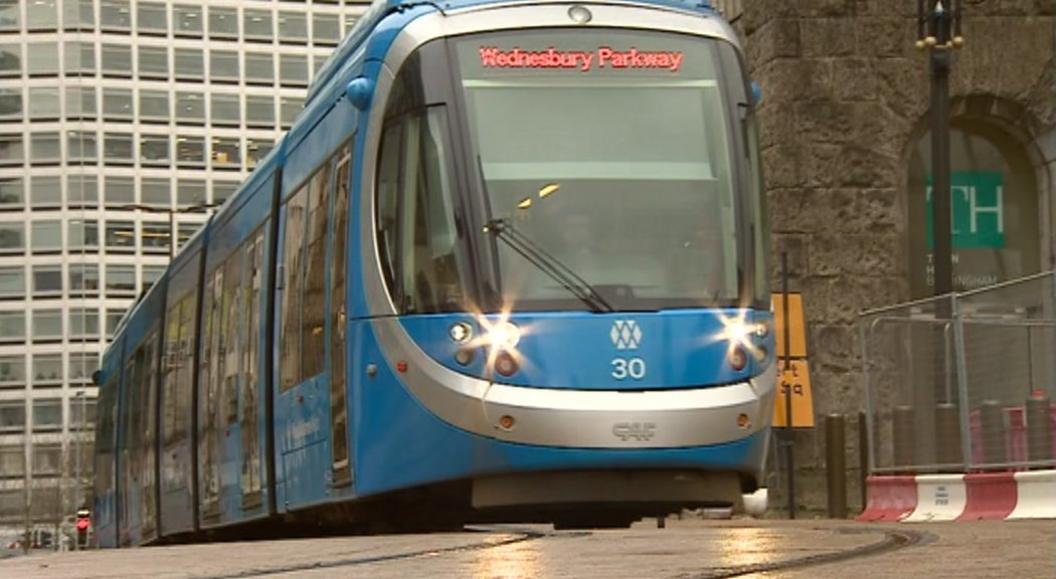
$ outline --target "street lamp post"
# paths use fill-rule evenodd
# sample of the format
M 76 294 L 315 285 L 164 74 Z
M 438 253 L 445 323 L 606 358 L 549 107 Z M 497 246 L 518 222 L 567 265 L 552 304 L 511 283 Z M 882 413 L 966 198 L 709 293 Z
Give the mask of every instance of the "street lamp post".
M 931 76 L 931 110 L 930 115 L 932 170 L 932 201 L 934 292 L 936 296 L 953 292 L 950 136 L 949 76 L 953 50 L 961 47 L 963 43 L 961 32 L 961 0 L 918 0 L 917 25 L 918 38 L 916 45 L 919 49 L 929 51 L 929 65 Z

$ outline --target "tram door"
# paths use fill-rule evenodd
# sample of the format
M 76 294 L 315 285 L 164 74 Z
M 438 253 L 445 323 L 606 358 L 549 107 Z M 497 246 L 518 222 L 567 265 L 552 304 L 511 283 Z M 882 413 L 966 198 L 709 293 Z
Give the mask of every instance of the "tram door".
M 342 486 L 352 482 L 350 458 L 348 428 L 347 381 L 346 375 L 347 363 L 346 342 L 347 310 L 346 297 L 347 257 L 347 231 L 349 212 L 349 198 L 351 155 L 351 145 L 346 145 L 339 151 L 335 172 L 334 217 L 331 221 L 333 229 L 331 259 L 330 356 L 331 363 L 330 380 L 332 478 L 334 486 Z

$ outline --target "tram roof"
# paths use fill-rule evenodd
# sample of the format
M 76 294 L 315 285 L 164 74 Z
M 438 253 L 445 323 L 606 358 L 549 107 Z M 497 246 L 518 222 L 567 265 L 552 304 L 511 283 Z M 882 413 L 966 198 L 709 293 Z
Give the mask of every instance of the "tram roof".
M 430 7 L 442 12 L 489 6 L 535 4 L 567 4 L 570 0 L 448 0 L 435 2 L 419 0 L 375 0 L 323 65 L 309 88 L 306 103 L 306 107 L 319 94 L 324 92 L 341 66 L 366 40 L 382 20 L 394 12 L 401 12 L 414 7 Z M 623 4 L 657 6 L 704 14 L 717 13 L 709 0 L 627 0 L 619 1 L 587 0 L 582 4 Z

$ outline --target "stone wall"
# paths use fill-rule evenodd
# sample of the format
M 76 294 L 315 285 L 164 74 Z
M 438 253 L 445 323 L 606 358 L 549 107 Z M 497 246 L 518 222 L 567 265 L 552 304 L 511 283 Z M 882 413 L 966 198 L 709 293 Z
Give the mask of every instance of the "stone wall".
M 804 293 L 816 415 L 864 410 L 856 321 L 858 311 L 908 299 L 907 161 L 910 148 L 925 131 L 930 98 L 927 55 L 915 48 L 915 0 L 743 0 L 743 11 L 733 22 L 744 39 L 752 77 L 762 85 L 763 102 L 760 110 L 764 167 L 767 181 L 775 267 L 771 275 L 776 289 L 781 252 L 788 252 L 792 288 Z M 964 48 L 957 52 L 951 84 L 955 115 L 989 116 L 1023 138 L 1038 171 L 1043 211 L 1052 212 L 1049 172 L 1056 157 L 1056 67 L 1053 62 L 1056 3 L 1051 0 L 965 0 Z M 824 483 L 808 483 L 823 462 L 821 422 L 815 433 L 801 433 L 796 459 L 804 468 L 806 502 L 823 504 Z M 1043 268 L 1052 267 L 1052 227 L 1043 227 Z M 847 463 L 857 464 L 855 448 Z

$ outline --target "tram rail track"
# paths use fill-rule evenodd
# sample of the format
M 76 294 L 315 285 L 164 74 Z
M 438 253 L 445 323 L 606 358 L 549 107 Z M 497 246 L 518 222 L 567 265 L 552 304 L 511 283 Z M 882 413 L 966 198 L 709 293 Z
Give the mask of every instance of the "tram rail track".
M 680 579 L 724 579 L 762 573 L 770 573 L 840 562 L 887 553 L 929 541 L 934 537 L 929 533 L 905 529 L 883 529 L 837 528 L 832 532 L 852 534 L 874 533 L 883 535 L 880 540 L 860 546 L 823 553 L 818 553 L 801 557 L 762 563 L 756 563 L 740 566 L 729 566 L 711 570 L 697 574 L 691 574 L 680 577 Z
M 300 572 L 316 572 L 330 569 L 335 570 L 424 558 L 495 549 L 543 539 L 570 539 L 592 535 L 589 531 L 562 532 L 501 526 L 469 526 L 466 531 L 501 534 L 493 539 L 470 544 L 436 548 L 426 548 L 402 552 L 377 555 L 364 555 L 321 561 L 243 569 L 237 573 L 213 575 L 209 579 L 230 579 L 246 577 L 261 577 Z M 906 529 L 870 529 L 842 527 L 826 530 L 839 534 L 876 534 L 881 537 L 876 541 L 850 548 L 767 562 L 719 567 L 678 575 L 678 579 L 723 579 L 763 573 L 771 573 L 840 562 L 888 553 L 930 541 L 932 537 L 930 533 Z

